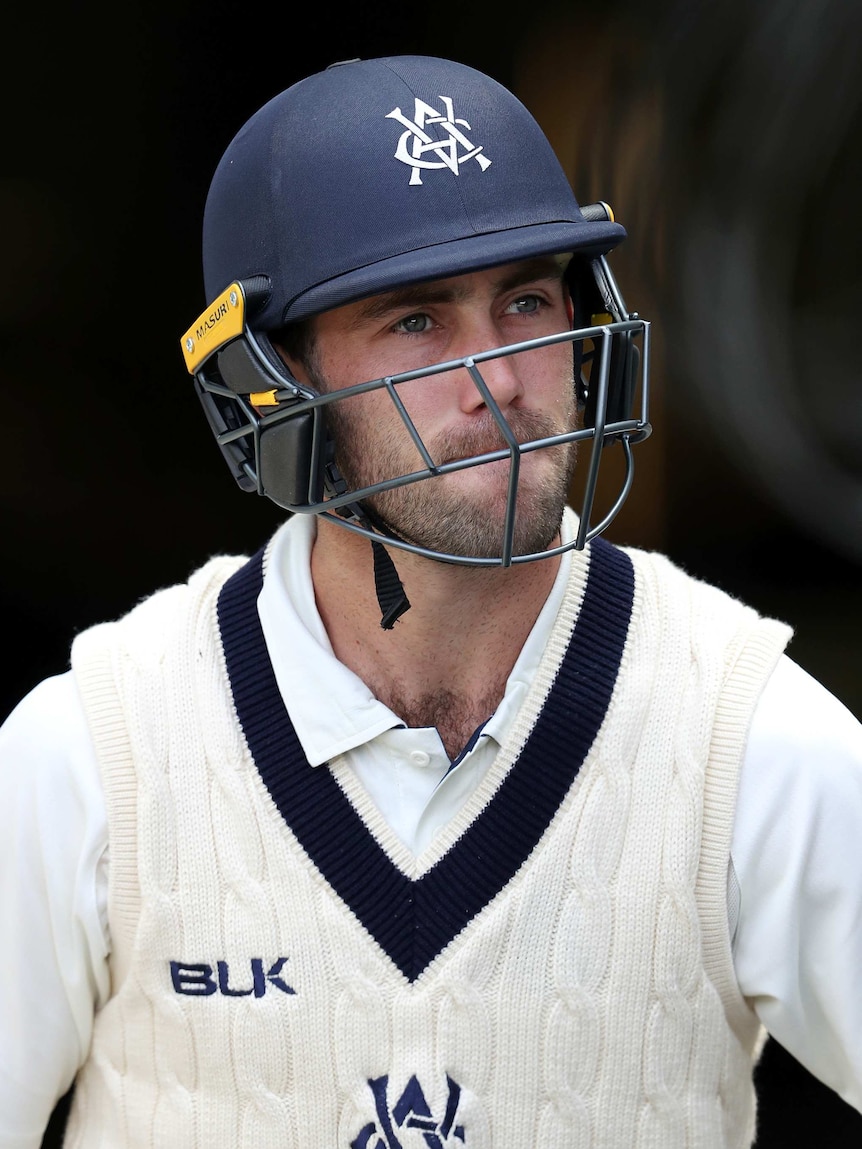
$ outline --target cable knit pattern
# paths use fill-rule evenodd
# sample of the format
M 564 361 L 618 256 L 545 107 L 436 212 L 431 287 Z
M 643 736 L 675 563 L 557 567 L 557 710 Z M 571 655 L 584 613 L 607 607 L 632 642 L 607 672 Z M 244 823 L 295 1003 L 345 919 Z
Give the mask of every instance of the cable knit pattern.
M 735 987 L 727 932 L 725 889 L 738 771 L 751 712 L 790 631 L 687 576 L 664 558 L 600 544 L 574 557 L 569 593 L 537 676 L 506 745 L 463 812 L 421 860 L 386 848 L 389 837 L 349 779 L 326 790 L 281 788 L 277 756 L 296 753 L 276 709 L 249 740 L 243 701 L 271 693 L 269 665 L 246 658 L 241 697 L 228 674 L 248 627 L 234 615 L 235 637 L 216 625 L 216 597 L 244 559 L 215 558 L 184 586 L 159 592 L 118 622 L 94 628 L 77 638 L 72 657 L 102 766 L 109 820 L 111 868 L 112 997 L 97 1019 L 92 1050 L 79 1078 L 67 1139 L 70 1149 L 503 1149 L 746 1149 L 754 1135 L 752 1071 L 762 1031 Z M 589 709 L 600 666 L 619 661 L 607 712 L 534 841 L 506 872 L 499 850 L 521 828 L 512 820 L 511 795 L 519 794 L 518 821 L 537 817 L 522 775 L 529 762 L 537 795 L 554 782 L 535 747 L 558 747 L 557 731 Z M 634 595 L 621 653 L 613 654 L 614 604 L 633 565 Z M 406 917 L 399 929 L 376 936 L 389 887 Z M 414 965 L 404 940 L 428 925 Z M 343 855 L 372 867 L 346 877 L 337 860 Z M 321 840 L 335 849 L 321 869 L 315 852 Z M 371 901 L 353 898 L 371 880 L 380 883 Z M 498 889 L 488 887 L 488 866 L 502 875 Z

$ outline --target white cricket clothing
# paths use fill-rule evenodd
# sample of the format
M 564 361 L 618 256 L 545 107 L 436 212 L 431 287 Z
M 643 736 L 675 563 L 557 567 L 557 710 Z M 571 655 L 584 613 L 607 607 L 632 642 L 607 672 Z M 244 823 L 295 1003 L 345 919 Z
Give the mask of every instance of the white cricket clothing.
M 525 1145 L 682 1149 L 696 1140 L 706 1149 L 749 1149 L 754 1133 L 753 1065 L 763 1029 L 737 987 L 727 929 L 727 874 L 738 776 L 751 714 L 790 632 L 714 588 L 691 579 L 666 559 L 595 542 L 571 560 L 567 589 L 526 697 L 495 760 L 459 812 L 417 857 L 404 849 L 349 768 L 311 769 L 279 695 L 259 620 L 263 559 L 213 558 L 185 584 L 156 593 L 118 621 L 91 628 L 75 639 L 71 657 L 105 784 L 110 850 L 111 999 L 96 1016 L 92 1046 L 77 1081 L 67 1140 L 70 1149 L 106 1144 L 138 1149 L 159 1145 L 302 1149 L 309 1143 L 351 1149 L 398 1143 L 417 1149 L 429 1129 L 440 1149 Z
M 862 1008 L 857 985 L 862 948 L 862 914 L 856 859 L 862 812 L 862 728 L 846 708 L 784 655 L 760 698 L 748 738 L 731 853 L 740 898 L 733 959 L 739 986 L 775 1039 L 856 1108 L 862 1109 Z M 0 731 L 0 922 L 17 924 L 0 932 L 0 1149 L 37 1149 L 54 1102 L 68 1088 L 90 1045 L 94 1012 L 109 995 L 106 913 L 106 825 L 101 783 L 73 679 L 68 674 L 44 681 L 22 702 Z M 399 729 L 398 719 L 371 697 L 365 685 L 334 660 L 316 610 L 307 565 L 314 523 L 297 516 L 277 536 L 260 604 L 261 619 L 281 693 L 288 699 L 303 748 L 313 765 L 341 756 L 359 777 L 396 835 L 415 853 L 452 819 L 493 758 L 543 651 L 568 572 L 565 558 L 552 594 L 511 675 L 505 700 L 477 742 L 452 772 L 436 731 Z M 290 633 L 289 659 L 277 635 Z

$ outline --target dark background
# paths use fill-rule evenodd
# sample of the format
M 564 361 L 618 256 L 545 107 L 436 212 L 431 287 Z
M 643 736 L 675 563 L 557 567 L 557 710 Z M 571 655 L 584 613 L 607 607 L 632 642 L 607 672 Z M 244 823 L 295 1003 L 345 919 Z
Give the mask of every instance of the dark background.
M 859 307 L 862 7 L 852 0 L 616 4 L 477 2 L 439 8 L 384 4 L 305 11 L 300 28 L 288 5 L 267 11 L 221 3 L 149 5 L 134 1 L 106 11 L 50 3 L 6 17 L 0 230 L 0 380 L 4 407 L 1 597 L 8 635 L 0 689 L 0 718 L 40 677 L 66 669 L 70 639 L 85 625 L 117 615 L 158 587 L 184 578 L 210 554 L 257 549 L 280 519 L 277 508 L 234 487 L 206 427 L 180 357 L 178 339 L 204 307 L 199 262 L 200 219 L 209 178 L 231 136 L 258 105 L 307 73 L 343 58 L 413 52 L 450 56 L 489 72 L 521 95 L 548 132 L 581 200 L 608 199 L 631 236 L 612 258 L 629 305 L 654 322 L 654 436 L 640 451 L 634 494 L 608 537 L 665 551 L 688 569 L 796 627 L 791 655 L 861 716 L 862 562 L 862 400 L 856 344 Z M 862 1144 L 862 1119 L 770 1041 L 758 1071 L 761 1113 L 758 1148 L 828 1143 L 834 1149 Z M 44 1144 L 56 1146 L 66 1107 L 61 1103 Z

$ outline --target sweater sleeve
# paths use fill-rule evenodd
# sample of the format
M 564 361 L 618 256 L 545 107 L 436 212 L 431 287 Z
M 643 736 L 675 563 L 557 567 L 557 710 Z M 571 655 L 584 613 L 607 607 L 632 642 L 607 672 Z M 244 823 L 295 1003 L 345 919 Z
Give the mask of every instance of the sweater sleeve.
M 71 672 L 42 681 L 22 700 L 0 729 L 0 1148 L 37 1149 L 54 1107 L 70 1086 L 90 1047 L 94 1013 L 107 999 L 109 988 L 106 894 L 107 831 L 101 786 L 93 748 Z
M 859 828 L 862 824 L 862 724 L 816 680 L 785 656 L 769 681 L 755 713 L 743 763 L 731 853 L 740 891 L 739 924 L 734 946 L 734 965 L 739 986 L 772 1036 L 811 1073 L 862 1112 L 862 999 L 857 988 L 862 957 L 862 884 L 860 880 Z

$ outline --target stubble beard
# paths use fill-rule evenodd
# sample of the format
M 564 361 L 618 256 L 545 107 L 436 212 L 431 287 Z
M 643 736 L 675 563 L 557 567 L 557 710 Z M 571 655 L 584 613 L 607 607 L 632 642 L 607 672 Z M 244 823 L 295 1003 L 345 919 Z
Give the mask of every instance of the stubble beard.
M 427 479 L 379 493 L 366 501 L 378 522 L 402 540 L 441 554 L 482 559 L 500 558 L 503 548 L 510 463 L 505 460 Z M 575 442 L 529 452 L 521 456 L 513 536 L 513 556 L 535 554 L 548 549 L 559 530 L 576 461 Z M 422 465 L 406 432 L 373 442 L 367 424 L 354 419 L 341 403 L 330 405 L 327 418 L 336 443 L 336 462 L 351 491 L 420 469 Z M 506 447 L 499 428 L 490 413 L 480 424 L 447 433 L 426 445 L 437 465 Z M 505 418 L 519 443 L 543 439 L 575 428 L 576 412 L 574 401 L 565 427 L 542 413 L 512 409 Z M 471 482 L 469 493 L 460 478 L 474 470 L 486 483 Z

